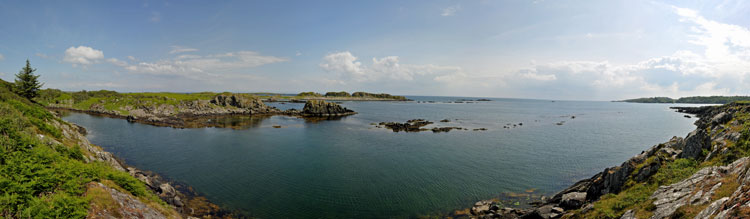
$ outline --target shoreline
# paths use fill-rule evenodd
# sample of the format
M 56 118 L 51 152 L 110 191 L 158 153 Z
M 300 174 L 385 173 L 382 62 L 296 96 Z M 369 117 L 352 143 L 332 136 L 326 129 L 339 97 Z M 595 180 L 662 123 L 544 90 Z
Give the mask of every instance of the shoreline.
M 274 107 L 268 107 L 260 101 L 261 107 L 253 108 L 230 108 L 234 105 L 227 106 L 221 111 L 211 109 L 194 111 L 190 113 L 186 113 L 178 112 L 169 114 L 157 112 L 145 113 L 141 113 L 142 116 L 124 115 L 116 111 L 93 107 L 87 110 L 78 109 L 59 105 L 50 105 L 44 107 L 51 111 L 67 111 L 112 118 L 123 119 L 133 123 L 138 123 L 162 127 L 183 128 L 198 128 L 209 127 L 230 128 L 237 127 L 235 120 L 249 119 L 250 122 L 255 118 L 266 118 L 274 116 L 286 116 L 313 121 L 326 120 L 334 120 L 343 117 L 358 114 L 333 102 L 327 102 L 323 100 L 306 100 L 303 110 L 291 109 L 282 111 Z M 231 125 L 224 124 L 222 121 L 230 122 Z M 238 124 L 242 125 L 242 121 Z
M 640 218 L 669 218 L 673 217 L 706 218 L 715 215 L 720 218 L 743 211 L 745 193 L 731 193 L 716 197 L 714 191 L 733 180 L 740 181 L 738 192 L 746 183 L 750 184 L 750 169 L 741 167 L 750 167 L 750 158 L 733 146 L 748 138 L 741 133 L 750 112 L 750 102 L 736 102 L 729 104 L 714 106 L 686 107 L 669 107 L 679 113 L 690 114 L 700 118 L 694 122 L 696 128 L 684 138 L 675 136 L 666 142 L 655 145 L 630 158 L 619 166 L 609 167 L 589 178 L 585 178 L 556 193 L 550 197 L 542 196 L 538 202 L 528 202 L 531 207 L 514 208 L 506 206 L 498 198 L 478 201 L 472 207 L 455 210 L 448 215 L 455 217 L 487 218 L 580 218 L 598 217 L 631 219 Z M 686 162 L 695 162 L 693 167 L 682 167 Z M 670 171 L 688 171 L 678 175 Z M 703 188 L 712 188 L 708 192 Z
M 87 151 L 90 155 L 86 157 L 88 161 L 100 161 L 115 169 L 126 173 L 145 184 L 146 188 L 167 204 L 172 207 L 181 215 L 187 217 L 235 218 L 242 218 L 247 217 L 238 211 L 232 211 L 226 208 L 223 208 L 210 201 L 204 196 L 200 192 L 196 192 L 193 188 L 183 183 L 171 180 L 163 177 L 159 174 L 149 171 L 145 171 L 129 165 L 120 158 L 105 150 L 100 146 L 91 143 L 86 135 L 88 131 L 83 127 L 77 124 L 65 121 L 60 123 L 56 122 L 53 124 L 60 128 L 65 136 L 70 139 L 78 142 L 79 147 Z M 104 186 L 100 184 L 92 186 Z

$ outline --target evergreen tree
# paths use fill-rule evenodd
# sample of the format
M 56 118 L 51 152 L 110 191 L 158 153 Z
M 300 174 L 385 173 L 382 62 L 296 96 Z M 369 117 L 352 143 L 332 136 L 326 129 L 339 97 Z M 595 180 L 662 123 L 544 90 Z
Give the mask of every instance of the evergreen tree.
M 39 91 L 43 84 L 38 81 L 39 75 L 35 75 L 33 74 L 37 69 L 31 68 L 29 60 L 27 58 L 26 62 L 26 66 L 16 75 L 14 90 L 18 95 L 25 97 L 30 100 L 39 95 Z

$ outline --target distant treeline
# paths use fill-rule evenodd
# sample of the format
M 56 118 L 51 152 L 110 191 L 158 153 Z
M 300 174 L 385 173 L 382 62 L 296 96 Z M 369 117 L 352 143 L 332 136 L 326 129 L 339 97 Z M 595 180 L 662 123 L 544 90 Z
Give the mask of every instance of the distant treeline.
M 653 97 L 645 98 L 629 99 L 616 102 L 648 103 L 681 103 L 704 104 L 724 104 L 733 102 L 738 101 L 750 101 L 750 96 L 695 96 L 691 97 L 683 97 L 678 99 L 674 99 L 667 97 Z
M 379 94 L 363 92 L 358 92 L 350 93 L 343 91 L 339 92 L 328 92 L 323 95 L 319 93 L 313 92 L 303 92 L 298 94 L 297 96 L 305 97 L 342 97 L 365 98 L 379 98 L 384 99 L 403 100 L 407 100 L 407 98 L 403 96 L 397 96 L 383 93 Z

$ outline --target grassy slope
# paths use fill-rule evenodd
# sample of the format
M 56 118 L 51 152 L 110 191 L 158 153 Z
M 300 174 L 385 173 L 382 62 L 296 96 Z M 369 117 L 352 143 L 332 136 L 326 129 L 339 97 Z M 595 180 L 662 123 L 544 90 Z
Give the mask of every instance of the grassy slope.
M 726 127 L 743 134 L 738 142 L 731 142 L 727 140 L 727 148 L 729 148 L 730 153 L 720 154 L 708 161 L 698 161 L 691 159 L 679 159 L 669 162 L 663 163 L 655 175 L 651 176 L 647 181 L 638 183 L 631 179 L 639 172 L 641 168 L 654 159 L 649 159 L 633 171 L 630 178 L 626 183 L 624 188 L 619 194 L 609 194 L 602 196 L 600 200 L 596 201 L 593 209 L 585 214 L 578 213 L 572 218 L 619 218 L 625 211 L 633 209 L 636 213 L 636 218 L 647 218 L 651 216 L 652 212 L 655 208 L 650 197 L 657 189 L 659 186 L 672 184 L 688 178 L 703 167 L 726 165 L 740 158 L 750 156 L 750 114 L 745 112 L 743 113 L 736 113 L 734 119 L 726 124 Z M 686 205 L 677 210 L 676 214 L 682 216 L 679 218 L 692 218 L 707 206 L 700 206 Z M 710 203 L 723 197 L 729 196 L 737 187 L 738 183 L 723 183 L 716 195 L 713 196 Z M 741 125 L 735 126 L 728 125 L 735 120 L 741 121 Z M 738 103 L 750 104 L 750 102 L 740 102 Z M 704 151 L 704 155 L 708 153 L 708 151 Z
M 71 140 L 62 137 L 61 130 L 52 123 L 65 123 L 42 107 L 12 93 L 9 89 L 10 83 L 0 80 L 0 217 L 11 218 L 82 218 L 86 216 L 90 205 L 116 207 L 104 196 L 95 192 L 86 193 L 86 184 L 90 182 L 99 182 L 119 190 L 132 194 L 145 203 L 158 209 L 167 216 L 177 214 L 155 195 L 140 181 L 132 177 L 126 172 L 118 171 L 104 163 L 97 162 L 85 163 L 83 150 Z

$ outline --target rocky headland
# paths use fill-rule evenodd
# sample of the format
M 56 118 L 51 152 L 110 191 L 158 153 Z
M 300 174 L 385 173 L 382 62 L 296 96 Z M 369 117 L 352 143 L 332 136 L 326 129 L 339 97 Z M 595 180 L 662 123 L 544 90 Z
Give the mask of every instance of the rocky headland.
M 697 128 L 685 137 L 673 137 L 670 141 L 653 146 L 618 166 L 607 168 L 590 178 L 582 180 L 552 196 L 533 203 L 535 207 L 527 208 L 510 208 L 492 200 L 478 202 L 464 213 L 455 215 L 476 218 L 621 218 L 625 219 L 638 218 L 745 218 L 750 214 L 750 142 L 750 103 L 738 102 L 719 106 L 674 108 L 681 112 L 694 114 L 700 119 L 695 122 Z

